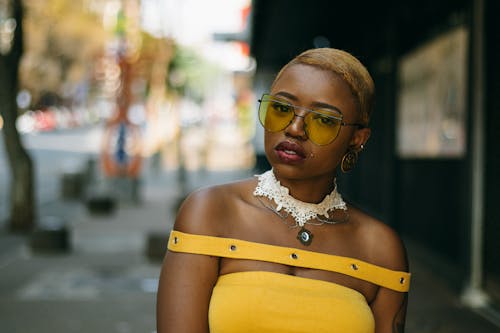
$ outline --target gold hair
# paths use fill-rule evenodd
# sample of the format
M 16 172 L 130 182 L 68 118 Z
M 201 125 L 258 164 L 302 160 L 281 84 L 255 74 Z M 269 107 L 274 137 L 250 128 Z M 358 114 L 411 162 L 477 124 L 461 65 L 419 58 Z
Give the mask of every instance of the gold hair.
M 361 121 L 363 125 L 367 126 L 373 109 L 375 90 L 373 80 L 365 66 L 356 58 L 346 51 L 330 48 L 319 48 L 308 50 L 298 55 L 282 68 L 274 80 L 273 85 L 281 76 L 284 71 L 290 66 L 300 64 L 313 66 L 325 70 L 329 71 L 341 77 L 349 86 L 357 104 L 361 117 Z

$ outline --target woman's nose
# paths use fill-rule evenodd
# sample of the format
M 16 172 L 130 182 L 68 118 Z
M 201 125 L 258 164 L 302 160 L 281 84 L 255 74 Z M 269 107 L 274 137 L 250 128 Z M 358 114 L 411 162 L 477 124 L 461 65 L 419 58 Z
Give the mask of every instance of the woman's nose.
M 307 136 L 305 131 L 305 127 L 304 116 L 306 115 L 302 115 L 295 113 L 294 117 L 291 122 L 286 129 L 286 134 L 292 137 L 300 138 L 303 139 L 307 139 Z

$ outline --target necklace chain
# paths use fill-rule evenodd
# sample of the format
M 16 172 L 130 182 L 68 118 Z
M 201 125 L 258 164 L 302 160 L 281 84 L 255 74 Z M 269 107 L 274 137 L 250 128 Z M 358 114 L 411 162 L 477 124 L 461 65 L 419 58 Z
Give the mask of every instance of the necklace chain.
M 280 217 L 283 222 L 291 228 L 301 227 L 296 238 L 305 246 L 309 246 L 314 238 L 312 232 L 305 228 L 305 224 L 317 225 L 330 224 L 335 224 L 348 221 L 349 217 L 346 205 L 341 196 L 337 191 L 337 187 L 334 180 L 334 190 L 324 198 L 322 202 L 315 204 L 300 201 L 292 197 L 289 193 L 289 189 L 281 185 L 275 177 L 272 169 L 258 176 L 258 185 L 253 193 L 262 205 Z M 344 219 L 339 221 L 329 219 L 329 213 L 333 210 L 342 210 L 346 213 Z M 276 207 L 265 203 L 260 197 L 265 197 L 276 203 Z M 290 224 L 286 221 L 291 214 L 295 224 Z
M 289 224 L 286 220 L 290 214 L 286 212 L 281 212 L 276 210 L 276 208 L 270 205 L 265 203 L 261 198 L 257 196 L 258 201 L 260 202 L 262 206 L 268 209 L 281 218 L 282 221 L 290 228 L 296 228 L 300 226 L 296 220 L 294 224 Z M 343 220 L 330 220 L 317 215 L 316 219 L 320 222 L 313 222 L 313 220 L 306 221 L 305 224 L 316 225 L 330 224 L 332 225 L 340 223 L 346 223 L 349 219 L 349 215 L 346 211 Z

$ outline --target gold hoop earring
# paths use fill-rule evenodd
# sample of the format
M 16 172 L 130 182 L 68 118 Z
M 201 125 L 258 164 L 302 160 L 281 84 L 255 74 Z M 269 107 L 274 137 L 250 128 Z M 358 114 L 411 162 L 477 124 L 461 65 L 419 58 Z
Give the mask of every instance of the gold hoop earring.
M 344 155 L 342 158 L 340 168 L 341 166 L 341 172 L 346 173 L 354 169 L 358 159 L 358 153 L 355 149 L 350 148 Z

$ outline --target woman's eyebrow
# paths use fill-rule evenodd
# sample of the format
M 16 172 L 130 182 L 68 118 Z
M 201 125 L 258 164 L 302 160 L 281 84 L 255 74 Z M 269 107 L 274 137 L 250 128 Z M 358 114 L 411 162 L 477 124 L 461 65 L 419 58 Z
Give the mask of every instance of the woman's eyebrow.
M 327 103 L 321 102 L 313 102 L 313 107 L 318 108 L 326 109 L 330 109 L 342 114 L 341 110 L 337 107 Z M 273 95 L 279 97 L 281 96 L 293 101 L 298 101 L 298 99 L 296 96 L 285 91 L 280 91 Z
M 340 113 L 342 113 L 340 109 L 337 107 L 327 103 L 319 102 L 314 102 L 313 105 L 315 107 L 326 109 L 331 109 L 336 111 Z
M 281 96 L 287 98 L 291 100 L 296 101 L 298 100 L 296 96 L 287 92 L 283 91 L 280 91 L 273 95 L 276 96 Z

